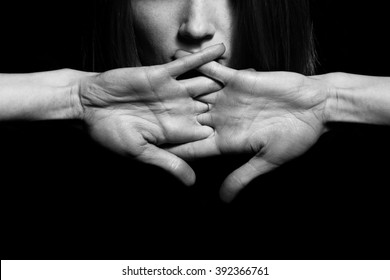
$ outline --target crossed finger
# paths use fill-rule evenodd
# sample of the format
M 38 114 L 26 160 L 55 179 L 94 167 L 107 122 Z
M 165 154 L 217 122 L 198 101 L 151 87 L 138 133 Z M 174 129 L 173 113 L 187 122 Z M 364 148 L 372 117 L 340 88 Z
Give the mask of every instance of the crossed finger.
M 197 68 L 220 57 L 226 50 L 224 44 L 219 44 L 206 48 L 196 53 L 188 55 L 188 54 L 178 59 L 167 64 L 166 67 L 168 71 L 172 77 L 177 77 L 189 71 Z

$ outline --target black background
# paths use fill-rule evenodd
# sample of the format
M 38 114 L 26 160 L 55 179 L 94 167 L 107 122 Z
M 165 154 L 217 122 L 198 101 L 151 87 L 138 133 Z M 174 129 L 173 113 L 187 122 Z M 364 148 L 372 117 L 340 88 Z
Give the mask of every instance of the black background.
M 352 124 L 333 124 L 331 130 L 305 155 L 258 179 L 248 186 L 232 204 L 226 205 L 218 201 L 218 189 L 225 176 L 248 158 L 240 157 L 214 158 L 191 163 L 198 175 L 197 185 L 191 188 L 184 187 L 169 175 L 156 168 L 140 164 L 113 154 L 91 141 L 80 124 L 76 122 L 41 122 L 35 123 L 0 123 L 0 134 L 2 230 L 1 258 L 23 259 L 281 259 L 388 259 L 389 248 L 387 223 L 389 215 L 389 189 L 390 128 L 384 127 Z M 81 3 L 72 0 L 47 3 L 36 1 L 19 1 L 10 5 L 1 4 L 0 34 L 1 38 L 0 73 L 32 72 L 64 68 L 81 69 L 81 36 L 90 12 L 87 0 Z M 351 1 L 328 1 L 312 0 L 312 9 L 320 64 L 319 73 L 340 71 L 360 74 L 390 76 L 390 44 L 387 39 L 390 25 L 384 1 L 372 1 L 361 4 Z

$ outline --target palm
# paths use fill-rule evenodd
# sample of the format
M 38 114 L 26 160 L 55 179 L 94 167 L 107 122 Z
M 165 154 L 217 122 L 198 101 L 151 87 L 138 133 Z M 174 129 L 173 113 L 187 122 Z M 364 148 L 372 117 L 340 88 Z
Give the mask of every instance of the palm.
M 120 138 L 112 142 L 115 147 L 131 153 L 132 156 L 139 156 L 139 149 L 129 150 L 129 141 L 136 145 L 141 141 L 159 145 L 167 143 L 182 143 L 201 139 L 208 136 L 210 130 L 199 125 L 196 119 L 199 109 L 197 110 L 196 105 L 187 89 L 168 74 L 163 67 L 144 67 L 135 69 L 129 68 L 124 78 L 131 77 L 134 82 L 124 84 L 118 80 L 119 72 L 124 70 L 114 70 L 104 73 L 100 78 L 102 83 L 116 90 L 107 94 L 101 94 L 92 102 L 100 106 L 101 110 L 92 110 L 89 117 L 91 124 L 91 132 L 98 135 L 102 129 L 105 135 L 105 129 L 110 131 L 115 127 L 120 127 L 116 133 Z M 140 134 L 143 138 L 134 139 L 136 134 Z
M 273 164 L 279 165 L 292 158 L 301 154 L 311 146 L 317 139 L 322 127 L 320 119 L 321 101 L 317 96 L 307 94 L 305 82 L 307 78 L 296 73 L 279 73 L 279 78 L 289 82 L 276 85 L 267 85 L 261 82 L 266 82 L 268 73 L 261 73 L 245 71 L 237 71 L 235 77 L 228 83 L 226 87 L 217 93 L 214 106 L 210 113 L 211 123 L 215 128 L 215 141 L 220 153 L 233 153 L 238 152 L 261 153 L 262 157 Z

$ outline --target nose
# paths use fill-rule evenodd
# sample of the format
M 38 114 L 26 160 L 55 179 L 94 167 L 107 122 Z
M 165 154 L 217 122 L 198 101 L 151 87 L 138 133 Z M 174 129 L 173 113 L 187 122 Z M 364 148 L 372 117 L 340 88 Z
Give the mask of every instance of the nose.
M 212 20 L 213 9 L 211 4 L 213 0 L 210 1 L 206 0 L 189 0 L 184 12 L 184 16 L 179 30 L 179 38 L 183 41 L 193 44 L 198 44 L 212 39 L 216 31 L 215 26 Z

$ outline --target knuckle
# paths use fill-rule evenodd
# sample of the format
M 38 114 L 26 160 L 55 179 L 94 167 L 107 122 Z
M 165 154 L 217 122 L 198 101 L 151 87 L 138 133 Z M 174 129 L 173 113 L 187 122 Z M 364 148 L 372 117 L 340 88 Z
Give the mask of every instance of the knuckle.
M 187 69 L 190 67 L 191 63 L 191 57 L 185 57 L 184 59 L 183 57 L 182 64 L 182 68 Z
M 200 56 L 200 58 L 199 58 L 202 64 L 202 65 L 210 61 L 210 60 L 207 55 L 203 52 L 199 54 Z
M 241 177 L 235 174 L 234 173 L 231 177 L 231 186 L 232 186 L 231 190 L 232 192 L 237 191 L 241 189 L 245 186 L 245 184 Z
M 181 164 L 180 160 L 176 158 L 174 159 L 172 159 L 169 164 L 169 168 L 172 172 L 176 172 L 176 171 L 180 170 Z
M 210 63 L 209 66 L 209 71 L 211 75 L 211 76 L 215 76 L 217 73 L 217 67 L 215 63 Z

